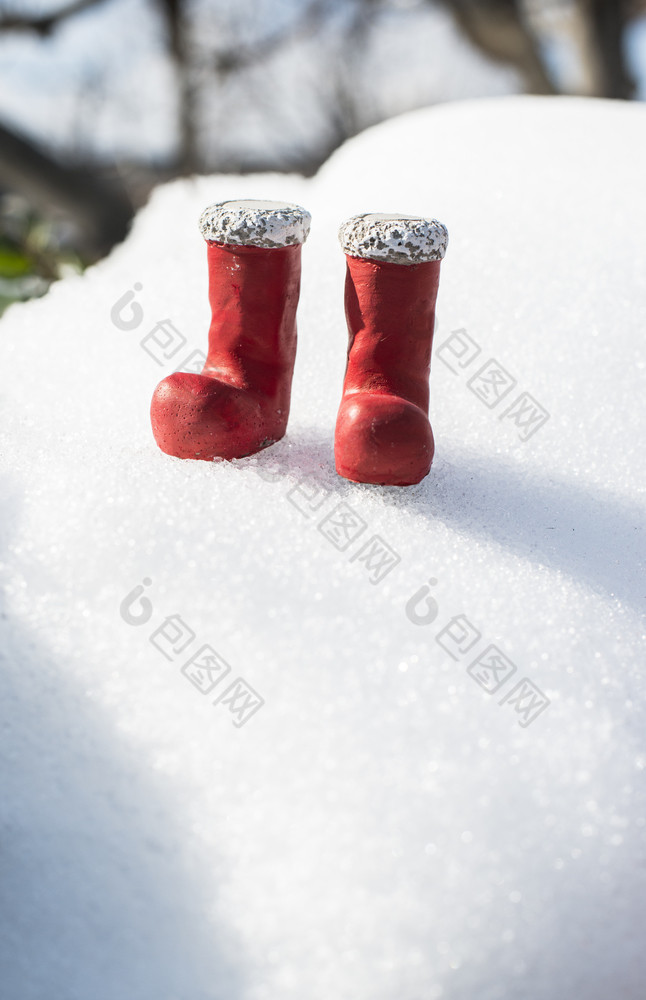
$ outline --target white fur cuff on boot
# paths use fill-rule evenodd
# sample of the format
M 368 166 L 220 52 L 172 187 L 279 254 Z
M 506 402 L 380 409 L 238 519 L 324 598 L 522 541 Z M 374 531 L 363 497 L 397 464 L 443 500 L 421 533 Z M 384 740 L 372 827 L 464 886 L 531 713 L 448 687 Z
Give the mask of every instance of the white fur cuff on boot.
M 345 222 L 339 230 L 339 238 L 345 253 L 351 256 L 408 265 L 444 259 L 448 242 L 448 231 L 443 224 L 433 219 L 412 216 L 374 213 L 354 216 Z
M 206 241 L 238 245 L 251 245 L 268 248 L 275 248 L 304 243 L 309 233 L 311 218 L 306 210 L 297 205 L 281 202 L 248 199 L 226 201 L 208 206 L 202 213 L 199 222 L 200 230 Z

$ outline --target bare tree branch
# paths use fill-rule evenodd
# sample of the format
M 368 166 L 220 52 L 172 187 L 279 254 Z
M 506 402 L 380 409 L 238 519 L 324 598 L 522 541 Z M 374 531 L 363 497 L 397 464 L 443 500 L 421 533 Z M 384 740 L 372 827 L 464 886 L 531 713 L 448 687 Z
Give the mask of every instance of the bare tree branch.
M 514 66 L 524 75 L 529 91 L 536 94 L 554 94 L 556 90 L 539 52 L 538 45 L 527 25 L 523 16 L 521 0 L 440 0 L 444 7 L 448 9 L 459 27 L 471 42 L 494 61 Z
M 256 42 L 217 53 L 214 57 L 214 68 L 217 73 L 223 76 L 269 59 L 287 43 L 309 37 L 324 24 L 328 18 L 345 4 L 348 0 L 316 0 L 305 7 L 299 17 L 289 25 L 260 39 Z
M 104 2 L 106 0 L 74 0 L 63 7 L 50 13 L 40 15 L 16 14 L 9 13 L 0 16 L 0 31 L 33 31 L 43 37 L 50 35 L 63 21 L 85 10 Z

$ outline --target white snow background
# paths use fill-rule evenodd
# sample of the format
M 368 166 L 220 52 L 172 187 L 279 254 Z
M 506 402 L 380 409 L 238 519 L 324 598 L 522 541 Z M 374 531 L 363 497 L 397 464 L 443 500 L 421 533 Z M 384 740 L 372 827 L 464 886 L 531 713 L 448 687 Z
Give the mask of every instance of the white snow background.
M 0 324 L 2 460 L 0 672 L 3 744 L 0 831 L 0 996 L 5 1000 L 545 1000 L 639 1000 L 646 976 L 644 583 L 643 560 L 646 108 L 572 99 L 511 98 L 452 105 L 409 114 L 365 132 L 342 148 L 313 180 L 270 176 L 199 178 L 158 189 L 126 243 L 86 274 L 56 283 L 44 299 L 10 308 Z M 181 462 L 159 452 L 151 436 L 148 412 L 153 385 L 207 339 L 206 256 L 196 217 L 210 201 L 239 196 L 294 199 L 313 212 L 312 234 L 305 248 L 292 412 L 286 439 L 260 455 L 230 463 Z M 442 270 L 430 395 L 437 456 L 429 478 L 407 489 L 354 485 L 335 476 L 331 445 L 348 344 L 343 312 L 344 258 L 335 238 L 339 222 L 360 210 L 432 214 L 448 225 L 451 242 Z M 228 681 L 242 676 L 265 702 L 240 728 L 233 712 L 193 686 L 179 668 L 206 642 L 232 666 Z M 466 383 L 492 357 L 517 381 L 506 400 L 489 409 Z M 518 668 L 495 695 L 480 687 L 467 666 L 493 643 Z M 366 524 L 362 537 L 340 552 L 318 525 L 342 501 Z M 551 418 L 525 443 L 504 409 L 522 391 L 547 409 Z M 196 636 L 185 652 L 170 660 L 148 640 L 169 615 L 179 615 Z M 161 367 L 139 344 L 159 320 L 170 320 L 187 342 Z M 461 614 L 482 634 L 471 652 L 455 661 L 436 639 Z M 401 559 L 376 585 L 357 552 L 377 534 Z M 437 351 L 460 328 L 481 348 L 478 358 L 454 375 Z M 551 702 L 529 726 L 507 694 L 528 678 Z M 153 615 L 141 624 L 127 624 L 119 606 L 145 578 Z M 413 624 L 405 605 L 434 578 L 429 624 Z M 131 331 L 115 327 L 110 311 L 137 282 L 137 290 Z

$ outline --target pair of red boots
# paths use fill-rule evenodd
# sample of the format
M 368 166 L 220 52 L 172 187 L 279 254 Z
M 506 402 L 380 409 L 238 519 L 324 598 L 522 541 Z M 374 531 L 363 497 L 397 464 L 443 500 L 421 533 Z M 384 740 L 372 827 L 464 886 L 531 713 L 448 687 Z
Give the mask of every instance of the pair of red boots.
M 208 248 L 209 298 L 212 312 L 207 359 L 201 374 L 173 373 L 156 387 L 151 406 L 152 429 L 158 446 L 168 454 L 187 459 L 232 459 L 252 454 L 283 438 L 287 425 L 297 338 L 296 312 L 300 288 L 301 248 L 309 233 L 310 215 L 303 209 L 291 204 L 248 200 L 223 202 L 206 208 L 199 223 Z M 440 266 L 447 244 L 447 229 L 435 220 L 395 215 L 359 215 L 345 222 L 339 234 L 347 259 L 345 305 L 349 336 L 348 360 L 335 433 L 335 461 L 338 474 L 355 482 L 403 486 L 418 483 L 430 470 L 435 446 L 428 416 L 430 361 Z

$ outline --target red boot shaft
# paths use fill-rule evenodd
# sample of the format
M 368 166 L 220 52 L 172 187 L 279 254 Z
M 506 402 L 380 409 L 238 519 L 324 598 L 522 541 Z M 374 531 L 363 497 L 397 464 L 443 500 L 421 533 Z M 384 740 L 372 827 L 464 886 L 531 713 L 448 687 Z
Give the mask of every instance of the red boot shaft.
M 400 486 L 416 484 L 429 473 L 434 453 L 434 440 L 428 416 L 430 363 L 441 259 L 446 247 L 446 228 L 432 220 L 393 216 L 357 216 L 342 227 L 341 238 L 347 257 L 345 305 L 349 336 L 348 360 L 335 434 L 335 461 L 338 474 L 357 482 Z
M 361 391 L 375 391 L 405 398 L 427 413 L 429 404 L 429 376 L 436 301 L 439 284 L 440 261 L 432 261 L 409 266 L 348 256 L 345 287 L 345 312 L 350 338 L 343 394 Z
M 309 215 L 299 208 L 278 203 L 243 201 L 222 203 L 204 211 L 200 225 L 207 242 L 211 319 L 207 360 L 201 374 L 176 373 L 163 380 L 155 391 L 151 406 L 151 422 L 155 439 L 163 452 L 182 458 L 210 460 L 217 458 L 230 459 L 252 454 L 283 437 L 288 420 L 296 343 L 296 312 L 300 287 L 301 246 L 309 227 Z
M 209 348 L 203 374 L 218 378 L 240 388 L 252 388 L 275 402 L 278 408 L 288 412 L 297 338 L 296 315 L 300 289 L 301 261 L 301 245 L 294 245 L 269 250 L 254 246 L 225 245 L 209 242 L 207 246 L 209 281 L 209 299 L 212 316 L 209 332 Z

